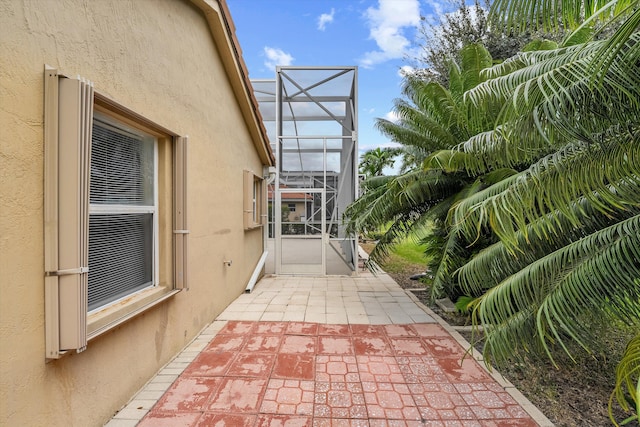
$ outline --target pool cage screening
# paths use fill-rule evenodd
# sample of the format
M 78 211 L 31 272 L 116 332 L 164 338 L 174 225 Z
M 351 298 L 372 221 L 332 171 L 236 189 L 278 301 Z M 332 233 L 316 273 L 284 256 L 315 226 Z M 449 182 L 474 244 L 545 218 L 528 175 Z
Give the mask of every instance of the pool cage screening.
M 275 180 L 269 185 L 267 238 L 270 256 L 266 265 L 267 273 L 336 275 L 351 274 L 357 271 L 357 236 L 347 234 L 342 223 L 342 212 L 356 197 L 357 169 L 357 67 L 276 67 L 276 80 L 252 80 L 253 87 L 276 158 Z

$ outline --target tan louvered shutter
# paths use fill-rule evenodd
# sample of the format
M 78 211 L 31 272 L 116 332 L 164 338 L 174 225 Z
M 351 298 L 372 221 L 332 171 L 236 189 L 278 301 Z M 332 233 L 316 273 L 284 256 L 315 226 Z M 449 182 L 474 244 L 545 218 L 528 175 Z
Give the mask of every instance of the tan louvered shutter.
M 55 69 L 45 69 L 45 276 L 46 354 L 48 358 L 58 358 L 67 350 L 83 351 L 87 346 L 87 304 L 89 209 L 89 184 L 94 91 L 92 83 L 80 78 L 67 78 L 58 74 Z
M 173 166 L 174 172 L 174 250 L 174 285 L 176 289 L 188 289 L 188 238 L 189 232 L 187 222 L 187 157 L 188 137 L 174 137 L 174 162 Z

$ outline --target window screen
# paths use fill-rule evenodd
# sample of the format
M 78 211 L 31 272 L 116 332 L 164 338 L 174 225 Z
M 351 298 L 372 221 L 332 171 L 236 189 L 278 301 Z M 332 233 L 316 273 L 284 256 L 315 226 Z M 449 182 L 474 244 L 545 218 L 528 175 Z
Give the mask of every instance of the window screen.
M 145 287 L 153 285 L 155 200 L 154 195 L 154 157 L 155 143 L 153 138 L 134 134 L 102 120 L 95 118 L 93 126 L 91 161 L 89 241 L 88 309 L 93 310 Z

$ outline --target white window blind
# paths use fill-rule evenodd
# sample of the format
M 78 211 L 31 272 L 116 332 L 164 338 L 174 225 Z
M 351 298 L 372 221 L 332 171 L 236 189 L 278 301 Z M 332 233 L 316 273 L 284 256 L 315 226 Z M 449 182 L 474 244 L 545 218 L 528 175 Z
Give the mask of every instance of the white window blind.
M 153 284 L 153 218 L 151 214 L 92 214 L 90 218 L 89 249 L 88 309 L 92 310 Z
M 157 204 L 155 197 L 156 168 L 155 163 L 155 139 L 140 133 L 130 132 L 114 123 L 110 123 L 104 118 L 96 115 L 93 125 L 91 161 L 90 196 L 88 310 L 93 310 L 139 290 L 153 285 L 155 268 Z
M 154 204 L 154 139 L 149 136 L 137 135 L 111 125 L 102 118 L 96 117 L 93 126 L 92 139 L 90 200 L 92 204 L 98 204 L 150 206 Z

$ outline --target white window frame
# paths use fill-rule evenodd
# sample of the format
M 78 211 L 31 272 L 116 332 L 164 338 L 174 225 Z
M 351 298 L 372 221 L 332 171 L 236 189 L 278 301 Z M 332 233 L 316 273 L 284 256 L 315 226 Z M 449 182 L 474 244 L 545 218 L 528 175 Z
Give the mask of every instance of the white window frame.
M 252 188 L 252 197 L 253 223 L 258 224 L 261 222 L 260 215 L 258 199 L 261 196 L 258 194 L 260 191 L 260 181 L 254 180 Z
M 244 170 L 243 178 L 244 182 L 243 187 L 244 228 L 246 230 L 250 230 L 262 227 L 266 220 L 265 201 L 265 196 L 266 186 L 264 178 L 248 170 Z
M 88 311 L 91 314 L 104 309 L 136 294 L 158 285 L 159 275 L 159 230 L 158 207 L 158 140 L 153 136 L 139 129 L 129 126 L 125 123 L 117 119 L 101 113 L 95 112 L 93 121 L 97 119 L 117 130 L 143 138 L 149 138 L 153 139 L 153 205 L 96 204 L 89 202 L 89 216 L 96 214 L 127 214 L 140 213 L 144 214 L 148 213 L 152 214 L 152 264 L 152 276 L 151 285 L 145 287 L 129 293 L 117 299 L 104 304 Z

